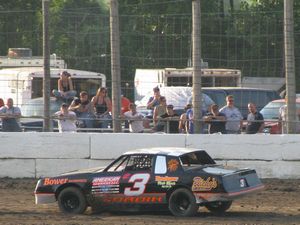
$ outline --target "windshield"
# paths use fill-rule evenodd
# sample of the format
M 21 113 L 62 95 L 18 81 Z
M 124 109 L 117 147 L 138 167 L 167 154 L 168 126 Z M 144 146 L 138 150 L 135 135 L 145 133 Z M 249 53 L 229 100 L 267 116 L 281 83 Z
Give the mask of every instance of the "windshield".
M 272 102 L 268 104 L 260 111 L 263 116 L 265 120 L 270 119 L 278 119 L 279 115 L 279 108 L 285 104 L 284 102 Z
M 32 101 L 22 105 L 21 109 L 22 115 L 22 116 L 29 117 L 43 117 L 44 113 L 44 106 L 43 101 Z M 60 110 L 60 108 L 61 102 L 57 101 L 50 101 L 50 115 L 52 115 L 56 112 Z

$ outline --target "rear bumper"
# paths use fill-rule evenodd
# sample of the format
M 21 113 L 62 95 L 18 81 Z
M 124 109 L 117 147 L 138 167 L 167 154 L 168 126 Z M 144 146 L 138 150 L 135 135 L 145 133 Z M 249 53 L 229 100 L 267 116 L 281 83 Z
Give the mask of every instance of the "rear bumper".
M 203 193 L 199 192 L 194 193 L 196 200 L 197 203 L 211 202 L 218 201 L 227 201 L 242 197 L 244 196 L 244 195 L 256 193 L 255 192 L 263 190 L 266 187 L 262 184 L 254 187 L 250 187 L 246 189 L 237 191 L 234 191 L 226 193 L 211 193 L 207 192 Z

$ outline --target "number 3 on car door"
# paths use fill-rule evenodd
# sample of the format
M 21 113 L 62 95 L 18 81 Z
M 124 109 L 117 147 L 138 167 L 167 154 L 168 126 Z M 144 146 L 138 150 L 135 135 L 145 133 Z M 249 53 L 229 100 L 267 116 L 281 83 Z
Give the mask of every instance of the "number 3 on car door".
M 126 187 L 124 191 L 124 194 L 127 196 L 137 196 L 143 194 L 145 190 L 147 184 L 150 178 L 150 174 L 144 173 L 140 173 L 142 174 L 135 174 L 131 176 L 128 182 L 129 183 L 133 183 L 133 187 Z

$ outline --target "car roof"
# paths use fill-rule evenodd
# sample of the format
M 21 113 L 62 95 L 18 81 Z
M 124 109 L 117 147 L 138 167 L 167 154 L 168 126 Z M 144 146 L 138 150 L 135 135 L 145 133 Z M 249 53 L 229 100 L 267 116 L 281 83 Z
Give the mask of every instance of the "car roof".
M 285 99 L 276 99 L 278 100 L 274 100 L 271 102 L 278 103 L 285 103 Z M 300 103 L 300 98 L 296 98 L 296 103 Z
M 146 154 L 161 155 L 176 156 L 180 156 L 189 153 L 199 151 L 204 151 L 204 150 L 193 148 L 189 148 L 171 147 L 155 147 L 153 148 L 146 148 L 138 149 L 126 152 L 122 155 L 142 154 Z

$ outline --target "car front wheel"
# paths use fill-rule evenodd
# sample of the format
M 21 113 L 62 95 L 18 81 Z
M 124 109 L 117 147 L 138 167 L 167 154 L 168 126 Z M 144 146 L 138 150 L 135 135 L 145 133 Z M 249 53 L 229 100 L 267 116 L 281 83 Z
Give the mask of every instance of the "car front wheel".
M 217 214 L 221 214 L 228 210 L 230 207 L 232 203 L 232 201 L 219 201 L 217 202 L 213 202 L 209 203 L 206 205 L 205 206 L 207 209 L 213 213 Z
M 68 187 L 64 189 L 63 189 L 58 196 L 58 204 L 60 209 L 63 213 L 80 214 L 84 213 L 87 207 L 87 202 L 83 194 L 78 188 L 74 187 Z
M 183 188 L 179 188 L 174 191 L 170 196 L 169 201 L 169 209 L 171 213 L 175 216 L 186 217 L 195 215 L 198 210 L 199 207 L 196 203 L 195 197 L 192 192 L 187 189 Z

